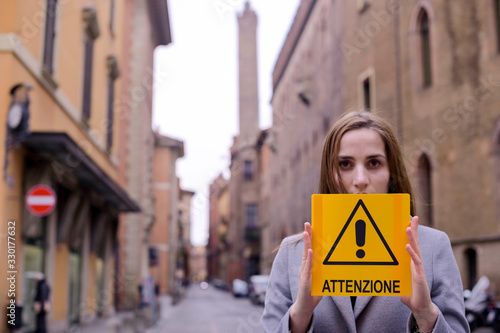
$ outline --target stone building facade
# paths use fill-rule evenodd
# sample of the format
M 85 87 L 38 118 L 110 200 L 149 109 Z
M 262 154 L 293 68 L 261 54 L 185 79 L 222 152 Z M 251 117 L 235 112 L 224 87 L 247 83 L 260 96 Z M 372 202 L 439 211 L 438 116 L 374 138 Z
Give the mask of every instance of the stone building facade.
M 262 218 L 269 223 L 263 225 L 262 261 L 261 272 L 269 273 L 276 249 L 282 239 L 288 235 L 302 232 L 304 221 L 310 221 L 311 211 L 311 194 L 317 193 L 319 178 L 319 170 L 323 140 L 330 127 L 343 111 L 343 99 L 342 54 L 340 49 L 335 46 L 340 45 L 340 25 L 343 13 L 334 9 L 330 1 L 311 1 L 303 0 L 300 5 L 273 71 L 273 96 L 271 101 L 273 109 L 273 124 L 269 134 L 268 146 L 272 149 L 269 158 L 267 174 L 267 188 L 262 188 L 269 198 L 269 215 Z
M 394 126 L 404 147 L 405 158 L 416 193 L 415 202 L 422 223 L 444 231 L 449 235 L 465 287 L 469 287 L 482 275 L 487 275 L 493 283 L 491 288 L 500 290 L 500 272 L 494 255 L 500 250 L 499 175 L 497 165 L 499 158 L 500 115 L 498 111 L 500 79 L 500 23 L 498 13 L 499 1 L 433 1 L 427 0 L 363 1 L 302 0 L 273 72 L 273 125 L 270 133 L 275 151 L 271 156 L 270 171 L 271 182 L 269 224 L 265 229 L 269 236 L 263 236 L 262 257 L 277 246 L 282 237 L 302 230 L 304 221 L 310 220 L 310 196 L 317 191 L 322 144 L 326 133 L 343 112 L 363 107 L 384 115 Z M 262 267 L 263 272 L 271 269 L 268 265 Z

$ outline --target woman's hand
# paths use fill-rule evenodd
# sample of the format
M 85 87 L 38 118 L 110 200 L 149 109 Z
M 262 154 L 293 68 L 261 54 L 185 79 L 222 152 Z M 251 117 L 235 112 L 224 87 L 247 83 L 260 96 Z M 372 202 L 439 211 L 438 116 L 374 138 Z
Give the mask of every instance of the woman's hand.
M 292 306 L 290 310 L 290 328 L 293 333 L 300 332 L 306 332 L 309 326 L 312 316 L 314 310 L 322 298 L 322 296 L 311 296 L 312 273 L 313 253 L 311 247 L 312 231 L 310 223 L 306 222 L 304 225 L 305 230 L 303 234 L 304 242 L 304 247 L 302 256 L 302 260 L 299 272 L 299 287 L 297 300 Z
M 411 258 L 412 292 L 412 296 L 401 296 L 401 300 L 412 312 L 417 322 L 418 326 L 421 331 L 429 331 L 433 329 L 438 317 L 438 310 L 435 304 L 432 303 L 430 292 L 426 279 L 419 243 L 418 234 L 418 217 L 414 216 L 411 221 L 411 225 L 406 230 L 409 243 L 405 246 Z

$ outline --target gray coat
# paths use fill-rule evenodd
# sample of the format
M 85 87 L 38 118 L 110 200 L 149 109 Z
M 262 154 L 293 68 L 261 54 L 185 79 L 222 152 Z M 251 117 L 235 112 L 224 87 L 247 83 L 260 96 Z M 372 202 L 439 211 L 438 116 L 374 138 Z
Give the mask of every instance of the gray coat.
M 401 301 L 399 296 L 358 296 L 353 310 L 349 296 L 324 296 L 314 311 L 310 332 L 370 332 L 377 333 L 410 332 L 411 312 Z M 427 227 L 419 226 L 419 239 L 425 272 L 432 299 L 439 309 L 439 315 L 433 333 L 456 332 L 470 332 L 465 315 L 461 277 L 453 254 L 448 236 L 443 232 Z M 282 243 L 273 264 L 265 300 L 265 307 L 261 322 L 266 332 L 274 332 L 289 333 L 289 311 L 291 306 L 296 300 L 298 291 L 299 271 L 303 249 L 303 242 L 298 235 L 286 238 Z

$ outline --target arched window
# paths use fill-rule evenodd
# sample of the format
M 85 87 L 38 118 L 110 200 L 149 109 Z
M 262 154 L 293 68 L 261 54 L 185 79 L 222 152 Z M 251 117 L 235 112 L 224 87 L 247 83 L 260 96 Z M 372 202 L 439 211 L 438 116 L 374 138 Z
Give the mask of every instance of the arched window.
M 431 53 L 430 38 L 430 24 L 429 17 L 425 9 L 421 9 L 417 20 L 419 37 L 420 51 L 421 71 L 422 83 L 423 87 L 428 87 L 432 85 Z
M 432 185 L 431 172 L 431 165 L 428 156 L 424 154 L 419 158 L 418 165 L 418 180 L 419 192 L 421 200 L 421 213 L 420 215 L 422 223 L 431 226 L 433 225 Z
M 464 253 L 466 262 L 467 276 L 467 281 L 466 281 L 468 290 L 471 290 L 477 280 L 477 254 L 476 250 L 472 248 L 468 248 Z

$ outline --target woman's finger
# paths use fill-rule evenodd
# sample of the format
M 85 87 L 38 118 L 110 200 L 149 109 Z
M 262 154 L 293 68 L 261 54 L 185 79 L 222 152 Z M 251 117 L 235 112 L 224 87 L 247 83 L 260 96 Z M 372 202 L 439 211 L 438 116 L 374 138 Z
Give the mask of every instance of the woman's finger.
M 312 228 L 310 223 L 308 222 L 306 222 L 304 226 L 305 226 L 305 231 L 309 233 L 307 234 L 309 234 L 311 239 L 312 239 Z
M 423 265 L 418 236 L 418 217 L 416 216 L 412 219 L 410 227 L 409 226 L 406 230 L 409 243 L 405 246 L 411 258 L 412 262 L 412 278 L 425 278 L 423 271 Z
M 311 249 L 311 245 L 312 233 L 311 226 L 307 221 L 304 225 L 305 231 L 303 235 L 308 237 L 304 237 L 304 249 Z
M 411 246 L 408 243 L 406 246 L 406 249 L 415 265 L 419 265 L 422 263 L 421 259 Z
M 418 217 L 416 216 L 412 219 L 410 227 L 407 228 L 406 231 L 409 243 L 409 244 L 413 249 L 417 255 L 417 256 L 421 257 L 421 255 L 418 236 Z
M 307 258 L 307 252 L 310 247 L 311 247 L 310 243 L 311 243 L 310 239 L 309 234 L 307 231 L 307 224 L 309 223 L 305 223 L 304 226 L 303 238 L 304 240 L 304 246 L 302 256 L 302 263 L 304 263 Z
M 312 280 L 312 275 L 311 277 L 312 271 L 312 263 L 313 253 L 312 249 L 308 249 L 306 258 L 305 267 L 304 271 L 306 280 L 308 282 Z M 310 293 L 310 283 L 308 283 L 308 290 Z

